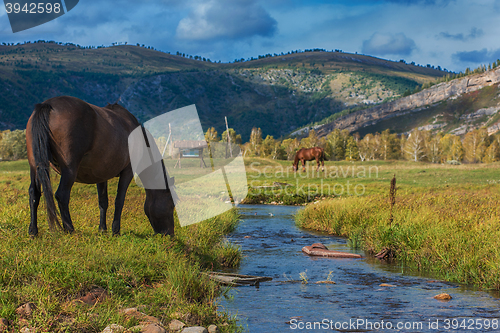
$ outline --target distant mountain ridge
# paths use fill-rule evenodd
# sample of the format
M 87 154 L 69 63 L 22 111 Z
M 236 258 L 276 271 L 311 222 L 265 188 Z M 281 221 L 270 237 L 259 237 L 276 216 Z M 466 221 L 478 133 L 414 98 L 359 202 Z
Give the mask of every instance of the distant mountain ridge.
M 385 60 L 363 55 L 334 52 L 306 52 L 289 54 L 249 61 L 230 63 L 219 63 L 190 59 L 182 56 L 169 54 L 138 46 L 126 45 L 90 49 L 71 44 L 47 43 L 29 43 L 20 45 L 0 45 L 0 83 L 4 89 L 0 89 L 0 129 L 23 128 L 35 104 L 51 97 L 65 94 L 75 96 L 97 105 L 119 101 L 143 122 L 161 113 L 191 104 L 196 104 L 204 129 L 213 126 L 221 133 L 224 129 L 224 116 L 228 117 L 229 124 L 247 140 L 252 127 L 261 127 L 264 134 L 279 137 L 305 125 L 323 119 L 348 107 L 377 103 L 395 98 L 423 83 L 431 81 L 448 73 L 436 69 Z

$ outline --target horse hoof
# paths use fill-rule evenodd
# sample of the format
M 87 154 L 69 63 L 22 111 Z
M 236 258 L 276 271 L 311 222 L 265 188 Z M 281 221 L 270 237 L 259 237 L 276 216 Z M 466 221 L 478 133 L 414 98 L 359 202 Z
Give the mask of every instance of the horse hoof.
M 170 232 L 169 230 L 161 230 L 163 231 L 155 232 L 155 235 L 168 236 L 174 236 L 174 232 Z
M 36 237 L 38 234 L 38 229 L 33 229 L 35 230 L 29 230 L 29 236 L 32 238 Z

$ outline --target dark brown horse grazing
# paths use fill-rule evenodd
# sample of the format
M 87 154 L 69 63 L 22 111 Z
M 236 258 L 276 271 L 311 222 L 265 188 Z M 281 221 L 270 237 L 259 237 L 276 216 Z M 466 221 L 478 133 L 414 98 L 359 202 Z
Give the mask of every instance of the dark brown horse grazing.
M 113 234 L 119 234 L 121 216 L 127 189 L 133 177 L 128 147 L 128 135 L 140 125 L 136 118 L 123 107 L 115 103 L 102 108 L 95 106 L 73 97 L 63 96 L 52 98 L 36 105 L 27 125 L 26 134 L 28 157 L 30 168 L 31 184 L 29 190 L 31 221 L 28 233 L 33 236 L 38 234 L 37 213 L 42 188 L 45 196 L 50 229 L 59 225 L 49 175 L 49 166 L 61 175 L 59 186 L 55 194 L 58 203 L 64 230 L 72 233 L 74 229 L 69 210 L 70 192 L 75 181 L 88 184 L 97 184 L 100 218 L 99 231 L 106 231 L 106 213 L 108 206 L 107 181 L 112 178 L 119 177 L 112 230 Z M 144 208 L 155 233 L 174 235 L 174 204 L 171 192 L 167 185 L 167 190 L 147 190 Z
M 306 161 L 311 161 L 315 159 L 317 163 L 317 172 L 319 169 L 321 160 L 322 171 L 324 171 L 324 161 L 325 157 L 324 153 L 324 149 L 320 147 L 314 147 L 312 148 L 302 148 L 296 153 L 295 158 L 293 163 L 293 167 L 294 171 L 298 170 L 299 159 L 302 163 L 303 171 L 305 171 L 305 167 Z

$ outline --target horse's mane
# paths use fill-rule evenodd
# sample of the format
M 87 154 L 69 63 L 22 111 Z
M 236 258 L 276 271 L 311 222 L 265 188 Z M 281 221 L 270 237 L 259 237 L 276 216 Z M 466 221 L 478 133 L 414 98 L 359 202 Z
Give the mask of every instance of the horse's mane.
M 104 108 L 110 109 L 112 110 L 116 108 L 117 106 L 121 106 L 116 102 L 112 104 L 108 103 Z

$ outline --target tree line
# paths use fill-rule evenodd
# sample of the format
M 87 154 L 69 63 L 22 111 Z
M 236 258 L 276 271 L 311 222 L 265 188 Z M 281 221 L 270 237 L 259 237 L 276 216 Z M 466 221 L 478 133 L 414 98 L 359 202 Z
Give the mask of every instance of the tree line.
M 309 131 L 308 136 L 303 138 L 288 138 L 280 140 L 268 135 L 264 139 L 261 128 L 253 128 L 248 142 L 242 143 L 241 135 L 237 134 L 234 129 L 230 128 L 229 133 L 230 142 L 240 145 L 244 157 L 262 157 L 281 160 L 292 160 L 299 149 L 318 146 L 324 148 L 327 160 L 338 161 L 405 160 L 418 162 L 423 161 L 434 163 L 488 163 L 500 161 L 500 134 L 488 135 L 486 128 L 475 129 L 469 132 L 462 138 L 457 135 L 431 132 L 415 129 L 407 134 L 396 134 L 386 130 L 380 133 L 366 134 L 362 139 L 358 133 L 351 134 L 346 130 L 335 129 L 325 137 L 319 138 L 314 129 Z M 14 160 L 27 158 L 25 130 L 6 130 L 0 132 L 0 160 Z M 205 134 L 205 138 L 208 143 L 228 140 L 227 130 L 219 137 L 217 131 L 212 126 Z
M 500 134 L 494 135 L 488 135 L 486 128 L 475 129 L 469 132 L 462 138 L 457 135 L 431 132 L 415 129 L 407 134 L 401 134 L 391 133 L 388 129 L 380 133 L 368 134 L 361 138 L 358 133 L 350 134 L 348 130 L 335 129 L 325 137 L 319 138 L 314 130 L 310 130 L 307 137 L 301 138 L 289 138 L 278 140 L 268 134 L 264 139 L 260 128 L 253 128 L 249 141 L 241 145 L 244 157 L 257 156 L 282 160 L 292 160 L 299 149 L 318 146 L 324 148 L 327 160 L 340 161 L 404 160 L 419 162 L 424 161 L 434 163 L 488 163 L 500 161 Z

